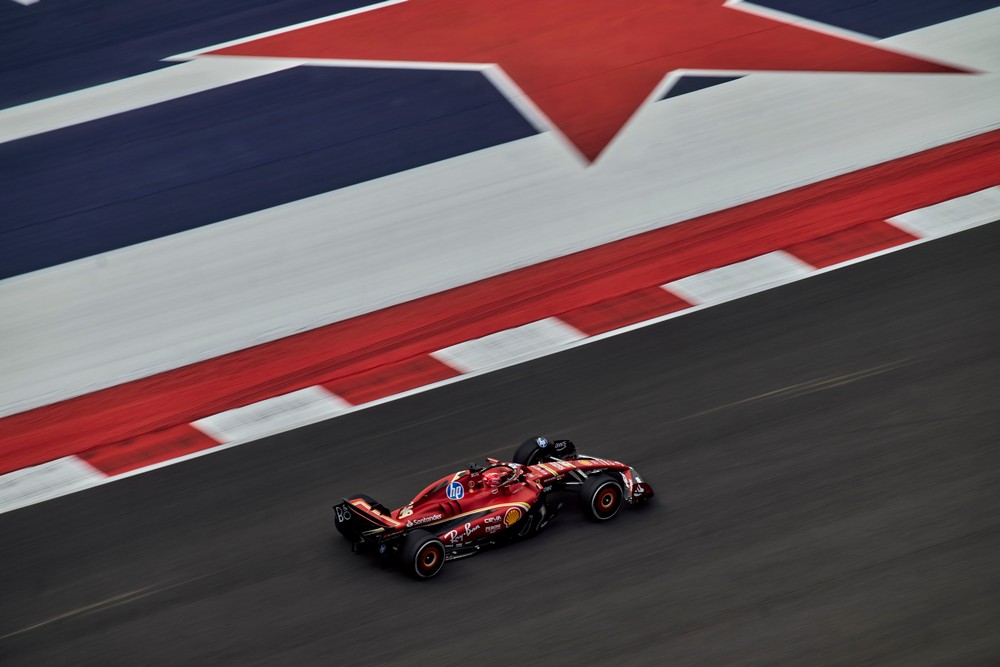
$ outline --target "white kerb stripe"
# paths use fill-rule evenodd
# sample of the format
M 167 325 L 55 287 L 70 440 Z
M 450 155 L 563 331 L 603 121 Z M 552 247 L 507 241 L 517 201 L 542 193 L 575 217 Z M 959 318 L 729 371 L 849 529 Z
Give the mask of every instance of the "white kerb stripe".
M 507 365 L 552 353 L 564 346 L 587 337 L 583 333 L 554 317 L 545 319 L 458 344 L 432 353 L 435 358 L 463 373 L 473 372 L 495 367 Z
M 193 422 L 194 426 L 220 443 L 243 442 L 257 439 L 317 422 L 340 414 L 352 407 L 350 403 L 321 387 L 314 386 L 224 412 Z
M 697 274 L 660 286 L 694 304 L 718 303 L 761 291 L 806 277 L 814 270 L 811 266 L 783 251 L 775 251 L 754 258 Z
M 888 219 L 889 222 L 918 237 L 939 237 L 1000 220 L 1000 186 L 993 187 L 927 207 L 919 209 Z
M 107 476 L 76 456 L 70 456 L 49 462 L 0 475 L 0 513 L 5 512 L 94 486 L 104 481 Z
M 254 59 L 213 57 L 179 64 L 155 71 L 25 104 L 0 110 L 0 143 L 86 122 L 114 114 L 125 112 L 294 67 L 301 63 L 292 59 Z

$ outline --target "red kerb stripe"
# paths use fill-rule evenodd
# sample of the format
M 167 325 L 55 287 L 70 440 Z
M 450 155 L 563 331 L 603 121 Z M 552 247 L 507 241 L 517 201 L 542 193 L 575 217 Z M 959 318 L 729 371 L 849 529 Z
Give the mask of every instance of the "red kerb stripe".
M 184 424 L 166 430 L 149 433 L 124 441 L 94 448 L 78 455 L 99 470 L 109 475 L 119 474 L 179 457 L 213 447 L 218 446 L 217 442 L 188 424 Z
M 559 318 L 582 332 L 592 336 L 681 310 L 691 305 L 679 297 L 657 286 L 646 288 L 560 314 Z
M 786 251 L 818 268 L 823 268 L 916 240 L 916 237 L 885 221 L 869 221 L 824 237 L 789 246 Z

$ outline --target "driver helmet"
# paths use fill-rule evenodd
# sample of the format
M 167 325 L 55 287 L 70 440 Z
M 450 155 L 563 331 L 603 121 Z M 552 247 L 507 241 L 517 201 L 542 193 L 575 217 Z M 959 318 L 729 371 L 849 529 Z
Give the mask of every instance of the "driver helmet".
M 485 470 L 482 475 L 485 486 L 491 488 L 496 488 L 513 477 L 514 472 L 510 467 L 502 466 Z

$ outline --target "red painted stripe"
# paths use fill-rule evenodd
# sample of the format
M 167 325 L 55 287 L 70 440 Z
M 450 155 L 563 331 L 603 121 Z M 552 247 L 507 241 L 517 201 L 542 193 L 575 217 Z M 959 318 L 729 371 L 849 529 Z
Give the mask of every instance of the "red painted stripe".
M 651 319 L 687 308 L 691 305 L 679 297 L 657 286 L 636 291 L 560 314 L 559 318 L 588 335 L 596 335 L 619 328 Z
M 386 365 L 347 377 L 339 378 L 323 384 L 325 388 L 356 405 L 362 404 L 457 376 L 459 372 L 429 355 L 423 355 L 395 363 Z
M 0 420 L 0 473 L 174 427 L 213 414 L 316 384 L 326 383 L 404 360 L 493 332 L 596 303 L 713 268 L 830 235 L 867 221 L 884 219 L 998 184 L 1000 169 L 1000 131 L 995 131 L 727 210 L 715 213 L 290 337 Z
M 115 475 L 176 458 L 219 445 L 219 443 L 188 424 L 184 424 L 166 430 L 149 433 L 132 439 L 99 447 L 80 453 L 79 456 L 99 470 L 109 475 Z
M 818 268 L 823 268 L 916 240 L 916 237 L 895 226 L 883 221 L 869 221 L 824 237 L 785 247 L 786 251 Z

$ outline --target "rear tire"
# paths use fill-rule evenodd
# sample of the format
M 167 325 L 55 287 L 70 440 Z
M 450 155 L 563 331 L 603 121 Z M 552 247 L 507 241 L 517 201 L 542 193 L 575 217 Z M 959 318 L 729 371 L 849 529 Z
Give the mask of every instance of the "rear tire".
M 624 490 L 621 482 L 606 473 L 600 473 L 595 475 L 588 477 L 581 487 L 580 496 L 581 509 L 586 517 L 594 521 L 607 521 L 613 519 L 617 514 L 622 504 L 624 496 Z
M 403 567 L 409 575 L 417 579 L 428 579 L 438 574 L 443 566 L 445 558 L 445 547 L 435 534 L 425 530 L 414 530 L 406 535 L 400 550 L 400 556 Z

